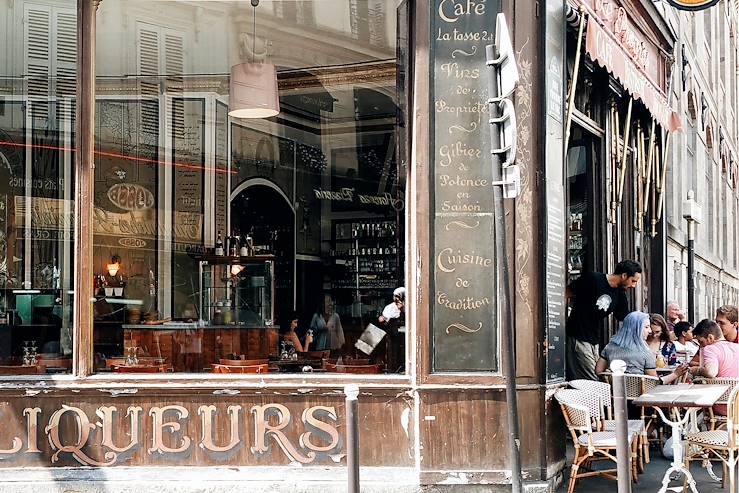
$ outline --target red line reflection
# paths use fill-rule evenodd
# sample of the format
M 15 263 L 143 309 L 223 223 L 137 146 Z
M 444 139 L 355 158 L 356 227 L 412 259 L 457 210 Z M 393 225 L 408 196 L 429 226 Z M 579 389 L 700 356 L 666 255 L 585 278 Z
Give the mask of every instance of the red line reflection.
M 94 151 L 94 155 L 122 159 L 136 162 L 142 164 L 148 164 L 167 165 L 168 163 L 158 160 L 125 155 L 111 152 L 101 151 Z M 0 141 L 0 146 L 41 149 L 68 152 L 72 152 L 76 149 L 66 147 L 36 144 L 28 144 L 5 141 Z M 196 165 L 186 163 L 172 162 L 171 166 L 199 171 L 203 170 L 209 172 L 229 174 L 236 174 L 236 171 Z

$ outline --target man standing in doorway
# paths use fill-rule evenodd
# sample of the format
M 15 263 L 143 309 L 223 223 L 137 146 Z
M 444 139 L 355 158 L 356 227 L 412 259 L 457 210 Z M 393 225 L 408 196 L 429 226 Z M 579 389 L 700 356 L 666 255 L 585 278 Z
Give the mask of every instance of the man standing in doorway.
M 629 312 L 626 290 L 634 288 L 640 280 L 642 271 L 641 264 L 632 260 L 624 260 L 618 263 L 613 274 L 608 275 L 596 272 L 585 273 L 567 287 L 567 297 L 570 302 L 571 310 L 566 323 L 567 346 L 566 359 L 567 380 L 582 379 L 598 380 L 594 369 L 599 356 L 599 323 L 611 313 L 621 322 Z
M 723 305 L 717 309 L 715 320 L 719 327 L 720 327 L 724 337 L 728 342 L 739 343 L 739 319 L 737 309 L 737 307 L 732 305 Z

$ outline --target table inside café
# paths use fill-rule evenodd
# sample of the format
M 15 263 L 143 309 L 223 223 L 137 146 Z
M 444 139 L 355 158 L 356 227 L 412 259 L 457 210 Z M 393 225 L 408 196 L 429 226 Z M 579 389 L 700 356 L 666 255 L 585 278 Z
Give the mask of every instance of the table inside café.
M 681 438 L 686 425 L 691 418 L 695 424 L 697 409 L 712 407 L 727 389 L 726 385 L 712 385 L 678 384 L 656 386 L 633 401 L 633 405 L 645 407 L 654 407 L 663 421 L 672 427 L 672 436 Z M 682 485 L 678 487 L 669 487 L 672 472 L 680 472 L 687 478 L 687 482 L 694 493 L 698 493 L 694 480 L 690 472 L 683 465 L 683 450 L 682 439 L 672 439 L 673 459 L 671 466 L 666 472 L 663 478 L 662 486 L 658 493 L 663 493 L 668 490 L 675 491 L 683 491 Z M 682 418 L 674 420 L 667 419 L 661 408 L 682 409 L 687 410 Z
M 296 359 L 270 358 L 269 365 L 278 367 L 280 372 L 302 372 L 304 367 L 310 367 L 312 372 L 321 372 L 325 371 L 322 367 L 322 360 L 319 358 L 303 358 L 305 357 Z

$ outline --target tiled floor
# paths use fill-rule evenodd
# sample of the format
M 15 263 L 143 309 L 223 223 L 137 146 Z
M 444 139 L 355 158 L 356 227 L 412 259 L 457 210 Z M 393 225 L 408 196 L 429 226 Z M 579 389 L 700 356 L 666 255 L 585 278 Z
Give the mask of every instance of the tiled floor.
M 664 472 L 669 468 L 670 462 L 661 456 L 658 451 L 652 449 L 652 460 L 646 467 L 645 472 L 639 476 L 639 484 L 632 484 L 632 493 L 655 493 L 660 489 Z M 600 477 L 581 479 L 576 485 L 575 493 L 601 493 L 618 491 L 616 481 Z M 699 464 L 696 463 L 690 467 L 696 481 L 697 489 L 700 493 L 729 493 L 728 478 L 725 490 L 721 488 L 721 484 L 714 482 Z M 557 493 L 565 493 L 569 482 L 569 471 L 573 451 L 571 446 L 568 446 L 568 459 L 564 481 Z M 720 477 L 722 473 L 720 464 L 714 464 L 714 472 Z M 682 476 L 680 480 L 671 482 L 669 486 L 682 486 Z M 601 467 L 605 469 L 615 467 L 603 462 Z

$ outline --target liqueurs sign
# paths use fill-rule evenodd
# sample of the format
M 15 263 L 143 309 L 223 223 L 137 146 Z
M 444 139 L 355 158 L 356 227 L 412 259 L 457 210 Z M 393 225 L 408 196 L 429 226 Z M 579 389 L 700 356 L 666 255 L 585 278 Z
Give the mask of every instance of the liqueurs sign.
M 636 32 L 629 25 L 627 13 L 623 8 L 619 8 L 616 13 L 613 30 L 617 38 L 621 43 L 623 47 L 640 68 L 646 68 L 649 54 L 644 42 L 640 40 Z

